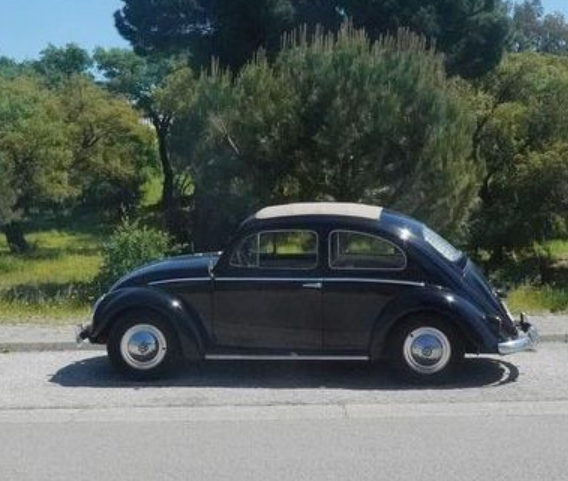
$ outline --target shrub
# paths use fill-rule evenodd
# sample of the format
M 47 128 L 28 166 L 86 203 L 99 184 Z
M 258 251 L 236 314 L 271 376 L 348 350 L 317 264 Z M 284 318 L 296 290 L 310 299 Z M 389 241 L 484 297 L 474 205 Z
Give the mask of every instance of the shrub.
M 149 262 L 162 259 L 171 252 L 172 246 L 171 238 L 165 232 L 146 226 L 142 226 L 136 221 L 125 218 L 103 246 L 103 261 L 97 281 L 100 288 L 106 288 L 128 272 Z

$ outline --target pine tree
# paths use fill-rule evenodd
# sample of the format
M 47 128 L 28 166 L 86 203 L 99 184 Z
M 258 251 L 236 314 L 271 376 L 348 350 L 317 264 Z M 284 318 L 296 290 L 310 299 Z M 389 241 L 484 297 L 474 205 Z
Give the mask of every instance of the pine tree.
M 455 232 L 465 220 L 476 197 L 482 168 L 472 158 L 472 137 L 475 126 L 468 90 L 460 83 L 446 78 L 442 58 L 427 46 L 426 40 L 404 30 L 372 43 L 364 32 L 345 25 L 337 37 L 319 32 L 313 38 L 303 30 L 288 37 L 284 49 L 272 64 L 262 54 L 233 81 L 227 73 L 217 70 L 200 78 L 191 102 L 173 125 L 172 145 L 177 164 L 189 170 L 195 182 L 196 241 L 199 248 L 219 248 L 235 223 L 256 209 L 267 204 L 303 200 L 327 200 L 365 202 L 392 207 L 414 215 L 438 228 Z

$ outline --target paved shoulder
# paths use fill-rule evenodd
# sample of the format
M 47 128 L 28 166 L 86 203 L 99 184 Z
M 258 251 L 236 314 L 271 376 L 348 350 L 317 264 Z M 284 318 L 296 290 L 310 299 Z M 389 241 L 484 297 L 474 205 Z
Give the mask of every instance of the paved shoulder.
M 383 367 L 363 363 L 337 362 L 259 362 L 214 361 L 188 366 L 174 378 L 152 383 L 126 382 L 112 370 L 104 353 L 76 352 L 11 353 L 0 355 L 0 374 L 3 384 L 0 394 L 0 409 L 18 409 L 156 407 L 315 405 L 434 403 L 540 402 L 568 400 L 568 345 L 561 343 L 544 343 L 537 352 L 527 352 L 505 358 L 493 357 L 469 357 L 460 376 L 451 384 L 436 388 L 403 385 Z

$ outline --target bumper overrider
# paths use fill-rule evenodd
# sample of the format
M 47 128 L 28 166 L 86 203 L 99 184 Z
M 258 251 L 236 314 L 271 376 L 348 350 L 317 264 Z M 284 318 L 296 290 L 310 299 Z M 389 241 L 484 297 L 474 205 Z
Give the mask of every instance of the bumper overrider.
M 91 340 L 92 329 L 94 328 L 92 323 L 86 326 L 80 324 L 76 325 L 75 330 L 75 339 L 78 347 L 82 346 L 85 343 Z M 93 309 L 93 317 L 97 310 L 97 309 L 106 298 L 106 294 L 103 294 L 95 303 Z
M 498 352 L 502 355 L 512 354 L 518 352 L 534 349 L 539 341 L 539 335 L 537 329 L 527 321 L 527 316 L 522 312 L 520 321 L 516 323 L 519 333 L 516 338 L 505 341 L 498 344 Z
M 91 331 L 91 327 L 90 325 L 86 326 L 80 324 L 75 327 L 75 338 L 76 342 L 79 347 L 89 340 L 90 335 Z

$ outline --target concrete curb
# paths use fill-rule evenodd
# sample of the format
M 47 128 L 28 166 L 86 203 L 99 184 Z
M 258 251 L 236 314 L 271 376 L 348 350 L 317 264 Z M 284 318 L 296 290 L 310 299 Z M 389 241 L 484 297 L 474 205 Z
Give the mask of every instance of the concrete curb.
M 540 342 L 553 342 L 568 343 L 568 333 L 566 334 L 545 334 L 540 336 Z
M 75 342 L 18 342 L 14 343 L 0 343 L 0 353 L 27 352 L 38 352 L 61 351 L 105 351 L 105 345 L 95 345 L 87 343 L 80 347 L 79 348 Z
M 94 345 L 89 343 L 85 343 L 79 347 L 73 342 L 16 342 L 12 343 L 0 343 L 0 353 L 31 352 L 46 352 L 69 351 L 103 351 L 107 349 L 104 345 Z M 568 343 L 568 333 L 566 334 L 546 334 L 540 336 L 540 341 L 544 343 L 554 342 L 555 343 Z

